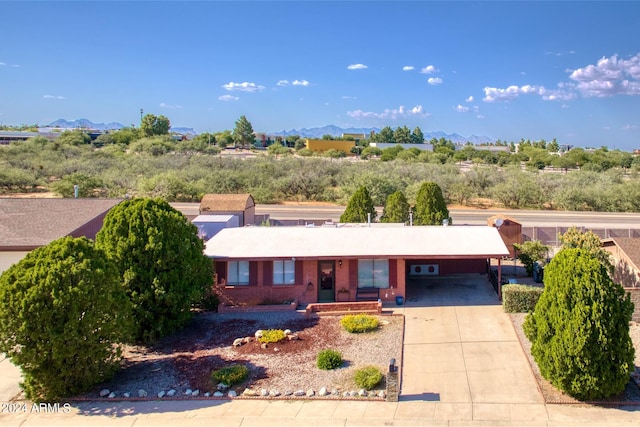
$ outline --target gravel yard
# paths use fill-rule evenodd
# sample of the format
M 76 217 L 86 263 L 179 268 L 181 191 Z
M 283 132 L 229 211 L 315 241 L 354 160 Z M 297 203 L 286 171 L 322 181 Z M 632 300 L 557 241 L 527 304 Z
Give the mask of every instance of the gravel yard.
M 395 358 L 399 366 L 401 361 L 404 321 L 403 316 L 379 316 L 381 326 L 377 331 L 363 334 L 350 334 L 340 326 L 340 316 L 315 316 L 308 318 L 297 312 L 272 312 L 233 314 L 199 313 L 185 329 L 151 347 L 133 346 L 127 348 L 122 369 L 111 381 L 92 390 L 83 397 L 93 399 L 104 389 L 114 392 L 118 398 L 128 391 L 134 399 L 138 397 L 139 390 L 144 390 L 149 397 L 155 397 L 161 392 L 176 390 L 176 397 L 185 397 L 185 389 L 199 390 L 199 396 L 217 391 L 209 378 L 213 370 L 236 363 L 242 363 L 250 368 L 249 380 L 233 389 L 240 394 L 246 388 L 257 390 L 277 390 L 284 395 L 288 391 L 329 389 L 342 392 L 357 390 L 353 377 L 356 370 L 369 365 L 377 366 L 384 374 L 391 358 Z M 236 347 L 231 346 L 236 338 L 253 337 L 258 329 L 289 329 L 298 336 L 299 340 L 285 341 L 263 348 L 255 341 Z M 322 349 L 333 349 L 341 352 L 344 360 L 343 366 L 335 370 L 325 371 L 316 368 L 316 355 Z M 384 384 L 380 384 L 376 390 L 384 390 Z

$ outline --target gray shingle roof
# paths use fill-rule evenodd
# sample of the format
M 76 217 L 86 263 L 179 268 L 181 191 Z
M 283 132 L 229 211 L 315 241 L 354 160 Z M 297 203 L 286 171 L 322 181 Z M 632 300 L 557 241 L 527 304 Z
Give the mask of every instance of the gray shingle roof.
M 118 199 L 73 199 L 51 198 L 0 198 L 0 249 L 5 248 L 16 250 L 23 248 L 28 250 L 45 245 L 56 239 L 69 235 L 92 220 L 108 211 L 122 200 Z

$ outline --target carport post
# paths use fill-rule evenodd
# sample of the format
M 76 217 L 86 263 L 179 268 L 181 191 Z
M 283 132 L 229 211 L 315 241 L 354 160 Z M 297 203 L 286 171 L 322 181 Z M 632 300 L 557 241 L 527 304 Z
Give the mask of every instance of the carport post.
M 498 291 L 498 295 L 499 301 L 502 301 L 502 295 L 501 290 L 502 286 L 501 279 L 501 258 L 498 258 L 498 285 L 497 283 Z

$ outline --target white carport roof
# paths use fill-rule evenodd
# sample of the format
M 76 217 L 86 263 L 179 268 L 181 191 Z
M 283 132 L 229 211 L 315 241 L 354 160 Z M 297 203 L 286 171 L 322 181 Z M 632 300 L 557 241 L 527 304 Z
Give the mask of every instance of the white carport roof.
M 491 258 L 508 256 L 509 252 L 496 228 L 485 226 L 416 226 L 410 227 L 249 227 L 224 229 L 206 243 L 205 255 L 212 258 L 241 259 L 310 258 L 352 258 L 375 257 L 422 258 Z

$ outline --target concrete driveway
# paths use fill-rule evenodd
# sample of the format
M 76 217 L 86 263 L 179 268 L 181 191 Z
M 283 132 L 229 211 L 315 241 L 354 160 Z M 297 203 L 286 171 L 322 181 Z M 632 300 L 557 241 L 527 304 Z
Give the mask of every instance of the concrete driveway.
M 428 401 L 444 403 L 457 410 L 476 411 L 486 408 L 497 411 L 496 405 L 501 405 L 505 411 L 510 412 L 517 408 L 521 410 L 541 410 L 539 417 L 545 417 L 543 400 L 509 318 L 503 311 L 491 286 L 484 276 L 474 275 L 463 275 L 452 277 L 432 279 L 408 284 L 407 301 L 404 307 L 405 321 L 405 332 L 400 401 Z

